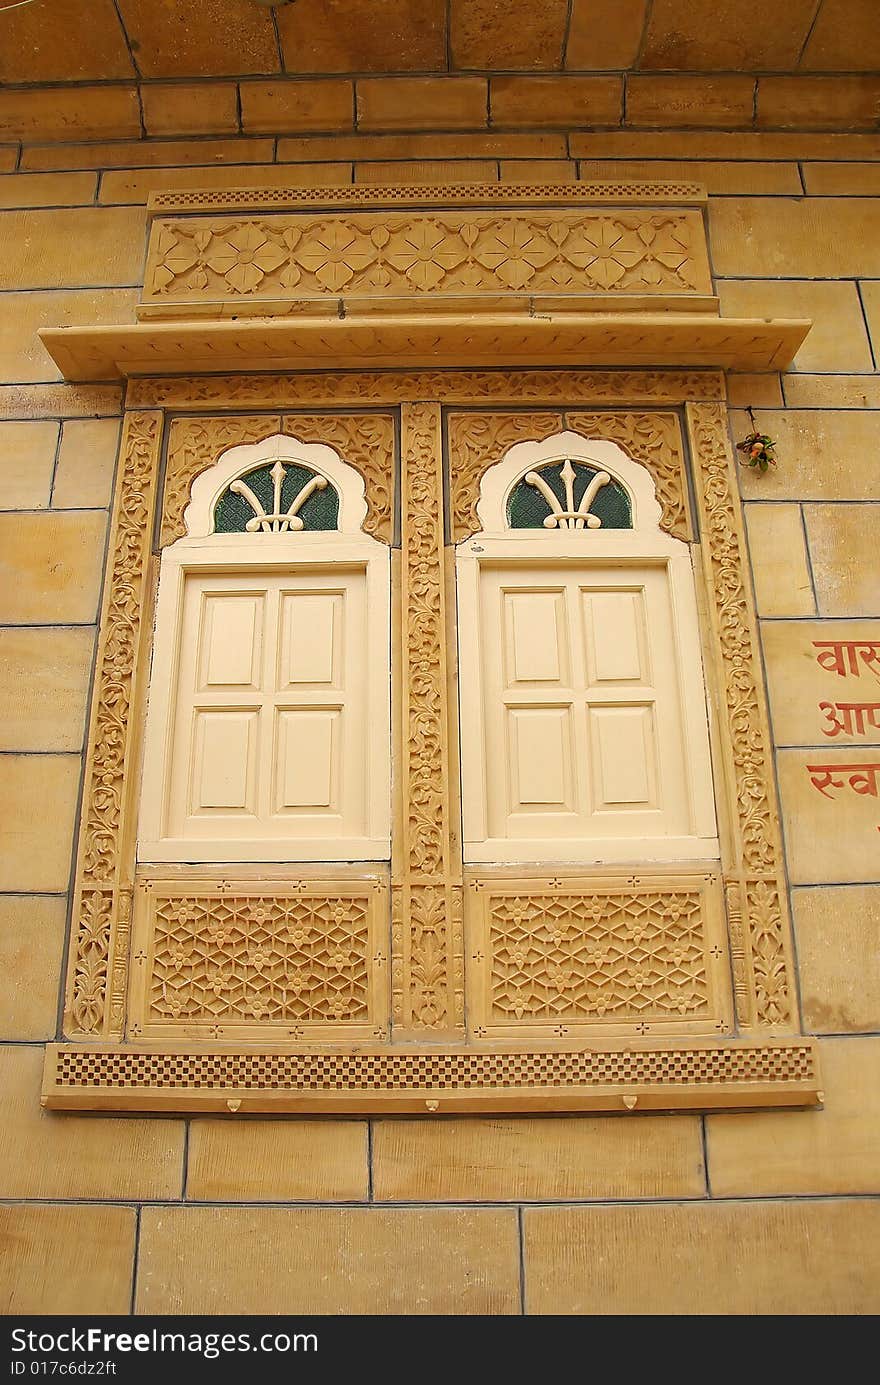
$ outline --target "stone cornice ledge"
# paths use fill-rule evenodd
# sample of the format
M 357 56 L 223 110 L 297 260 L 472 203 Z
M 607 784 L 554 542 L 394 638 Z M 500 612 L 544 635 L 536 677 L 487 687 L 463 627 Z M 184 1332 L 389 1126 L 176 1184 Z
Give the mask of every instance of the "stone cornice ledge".
M 756 372 L 785 370 L 812 325 L 807 320 L 714 318 L 705 313 L 579 313 L 575 311 L 529 315 L 522 313 L 458 313 L 452 311 L 339 317 L 248 318 L 244 320 L 150 322 L 127 326 L 42 328 L 40 338 L 67 381 L 98 382 L 143 375 L 280 370 L 558 366 L 712 367 Z

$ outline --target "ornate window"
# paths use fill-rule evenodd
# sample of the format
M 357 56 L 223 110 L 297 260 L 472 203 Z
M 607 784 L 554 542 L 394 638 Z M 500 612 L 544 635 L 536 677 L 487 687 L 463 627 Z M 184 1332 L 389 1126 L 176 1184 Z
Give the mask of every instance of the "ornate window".
M 254 446 L 233 447 L 196 480 L 184 518 L 187 532 L 162 555 L 145 753 L 138 853 L 140 861 L 338 861 L 387 859 L 390 852 L 389 549 L 360 530 L 366 514 L 363 480 L 329 448 L 278 435 Z
M 457 558 L 461 697 L 470 714 L 462 717 L 464 851 L 465 861 L 644 862 L 718 859 L 718 850 L 694 584 L 688 545 L 659 530 L 660 511 L 651 475 L 610 442 L 594 443 L 567 431 L 538 444 L 520 443 L 484 475 L 477 512 L 482 529 L 459 547 Z

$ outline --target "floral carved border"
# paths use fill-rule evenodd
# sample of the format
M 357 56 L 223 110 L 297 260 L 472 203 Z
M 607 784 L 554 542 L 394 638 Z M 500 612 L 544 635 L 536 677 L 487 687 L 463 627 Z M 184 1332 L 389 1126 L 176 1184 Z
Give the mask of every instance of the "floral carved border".
M 80 829 L 65 1021 L 66 1032 L 73 1036 L 114 1039 L 123 1035 L 131 907 L 131 865 L 126 839 L 128 801 L 131 796 L 132 720 L 138 681 L 145 668 L 140 655 L 163 415 L 137 412 L 126 415 L 97 659 Z
M 693 538 L 688 505 L 686 473 L 678 419 L 674 414 L 622 412 L 591 412 L 570 410 L 552 413 L 509 412 L 450 412 L 447 424 L 450 462 L 451 522 L 453 542 L 459 542 L 480 528 L 476 513 L 481 479 L 487 467 L 501 460 L 506 451 L 516 443 L 527 439 L 540 441 L 565 427 L 588 438 L 609 440 L 619 444 L 629 456 L 645 465 L 654 478 L 662 513 L 660 526 L 674 537 L 687 541 Z
M 281 430 L 305 442 L 322 442 L 336 449 L 364 478 L 369 512 L 363 529 L 388 544 L 392 543 L 394 479 L 394 418 L 387 414 L 362 413 L 342 414 L 292 414 L 282 419 L 279 415 L 264 414 L 176 419 L 170 424 L 160 541 L 163 547 L 184 535 L 184 513 L 194 478 L 231 446 L 256 442 Z
M 709 598 L 709 616 L 720 694 L 725 714 L 721 730 L 721 746 L 733 839 L 729 859 L 723 862 L 730 919 L 737 1017 L 743 1028 L 789 1029 L 797 1026 L 792 946 L 766 703 L 760 680 L 760 658 L 752 598 L 747 585 L 745 549 L 734 462 L 729 443 L 726 412 L 721 404 L 688 404 L 687 419 L 696 476 L 696 493 L 704 544 L 703 564 Z

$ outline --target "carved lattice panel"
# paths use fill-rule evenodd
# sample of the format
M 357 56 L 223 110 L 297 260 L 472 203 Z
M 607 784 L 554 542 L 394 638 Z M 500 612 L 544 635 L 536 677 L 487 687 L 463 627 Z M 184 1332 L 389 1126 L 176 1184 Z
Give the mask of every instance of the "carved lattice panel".
M 385 880 L 304 880 L 285 882 L 179 880 L 143 880 L 137 885 L 133 927 L 132 1038 L 266 1038 L 270 1033 L 283 1040 L 386 1039 L 388 1006 L 388 894 Z
M 467 889 L 468 1012 L 474 1038 L 521 1038 L 524 1029 L 537 1038 L 563 1038 L 593 1024 L 608 1034 L 627 1033 L 728 1032 L 732 1023 L 724 937 L 722 889 L 719 874 L 710 871 L 697 875 L 472 878 Z

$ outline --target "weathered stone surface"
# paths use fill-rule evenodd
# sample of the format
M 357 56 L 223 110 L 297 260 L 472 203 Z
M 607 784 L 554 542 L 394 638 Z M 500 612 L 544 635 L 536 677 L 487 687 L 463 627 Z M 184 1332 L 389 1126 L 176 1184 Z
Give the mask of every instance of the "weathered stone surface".
M 531 1314 L 620 1315 L 776 1315 L 877 1313 L 880 1303 L 880 1204 L 858 1201 L 706 1202 L 681 1205 L 531 1208 L 524 1212 L 526 1311 Z
M 440 160 L 413 162 L 360 162 L 354 165 L 354 178 L 356 183 L 375 184 L 443 184 L 449 182 L 476 183 L 497 181 L 497 164 L 493 161 L 473 159 L 469 160 Z
M 704 131 L 700 130 L 657 129 L 587 132 L 574 132 L 570 137 L 570 156 L 579 158 L 694 159 L 714 160 L 751 159 L 759 160 L 836 159 L 864 160 L 876 158 L 880 152 L 880 136 L 872 134 L 777 132 L 737 130 Z
M 8 510 L 45 508 L 49 501 L 60 425 L 50 422 L 0 422 L 0 509 Z
M 64 513 L 39 513 L 0 514 L 0 624 L 36 624 L 40 625 L 93 623 L 96 618 L 107 520 L 105 514 L 76 512 Z
M 819 1045 L 824 1088 L 824 1108 L 788 1112 L 776 1111 L 710 1116 L 706 1120 L 710 1186 L 715 1196 L 880 1193 L 880 1036 L 825 1039 Z
M 59 754 L 9 754 L 2 757 L 3 791 L 0 797 L 0 891 L 33 892 L 65 892 L 69 884 L 73 830 L 80 776 L 80 756 Z
M 856 286 L 852 282 L 764 281 L 721 281 L 717 287 L 723 316 L 746 317 L 811 318 L 813 324 L 790 369 L 800 371 L 869 371 L 873 369 L 865 326 Z
M 863 717 L 859 733 L 859 721 L 851 716 L 843 719 L 851 730 L 841 730 L 841 715 L 820 710 L 820 704 L 877 703 L 880 709 L 880 658 L 875 668 L 854 656 L 854 670 L 848 653 L 841 653 L 838 672 L 836 651 L 824 647 L 830 642 L 880 642 L 880 620 L 853 621 L 761 621 L 761 632 L 775 742 L 783 745 L 822 746 L 880 744 L 880 728 Z
M 374 1126 L 373 1155 L 374 1198 L 379 1201 L 502 1201 L 573 1198 L 700 1197 L 705 1191 L 699 1122 L 696 1117 L 651 1117 L 627 1122 L 593 1118 L 501 1120 L 377 1121 Z
M 215 1313 L 324 1314 L 492 1315 L 519 1313 L 519 1250 L 515 1209 L 453 1209 L 189 1208 L 145 1208 L 142 1215 L 136 1308 L 141 1313 Z
M 498 127 L 524 126 L 529 127 L 556 126 L 571 128 L 586 125 L 619 125 L 622 112 L 622 80 L 618 77 L 583 77 L 562 75 L 558 76 L 514 77 L 492 77 L 490 84 L 491 125 Z
M 178 1198 L 181 1192 L 184 1134 L 183 1121 L 120 1118 L 96 1119 L 88 1115 L 52 1114 L 40 1109 L 40 1095 L 43 1061 L 43 1047 L 18 1046 L 0 1047 L 0 1107 L 4 1113 L 0 1126 L 0 1174 L 6 1198 Z
M 809 198 L 798 201 L 782 198 L 743 198 L 718 199 L 710 204 L 710 233 L 715 271 L 719 276 L 848 278 L 863 275 L 880 278 L 880 199 Z
M 544 0 L 539 8 L 529 0 L 451 0 L 450 21 L 450 47 L 453 66 L 462 69 L 493 70 L 553 70 L 561 65 L 567 17 L 567 0 Z
M 716 7 L 710 19 L 695 0 L 653 0 L 640 60 L 640 67 L 670 70 L 718 70 L 722 71 L 781 70 L 795 66 L 815 13 L 814 0 L 792 0 L 784 6 L 767 5 L 763 0 L 742 0 Z
M 772 410 L 758 409 L 755 414 L 759 429 L 776 440 L 777 466 L 763 473 L 747 466 L 740 467 L 740 487 L 743 498 L 758 500 L 804 499 L 869 500 L 877 496 L 876 456 L 880 441 L 880 415 L 865 411 Z M 734 412 L 731 419 L 734 435 L 738 440 L 752 431 L 752 425 L 747 413 Z
M 838 163 L 804 163 L 803 168 L 804 183 L 808 194 L 817 195 L 880 195 L 880 166 L 875 163 L 842 162 Z
M 141 89 L 141 96 L 145 128 L 148 135 L 164 136 L 193 134 L 197 135 L 238 133 L 238 96 L 236 83 L 222 83 L 177 84 L 169 83 L 144 84 Z M 248 84 L 243 84 L 243 90 L 247 90 Z
M 0 82 L 53 82 L 124 79 L 136 75 L 113 0 L 96 0 L 90 5 L 89 22 L 84 24 L 82 6 L 75 0 L 57 0 L 52 9 L 52 23 L 47 23 L 43 5 L 7 7 L 3 23 L 3 45 L 0 51 Z
M 229 166 L 107 171 L 102 177 L 100 195 L 101 203 L 145 203 L 150 192 L 201 189 L 300 187 L 350 184 L 352 180 L 352 166 L 350 162 L 340 163 L 313 163 L 281 166 L 257 164 L 251 167 Z
M 0 1312 L 15 1317 L 26 1315 L 46 1316 L 123 1315 L 129 1312 L 135 1246 L 136 1214 L 132 1207 L 46 1205 L 10 1205 L 0 1207 Z
M 67 174 L 13 174 L 0 176 L 0 209 L 57 206 L 73 206 L 89 204 L 94 201 L 98 176 L 93 171 Z
M 538 183 L 544 181 L 553 183 L 573 181 L 577 179 L 577 165 L 574 161 L 558 160 L 504 159 L 500 165 L 500 175 L 503 182 Z
M 22 151 L 21 168 L 28 171 L 150 167 L 158 166 L 266 163 L 271 163 L 274 155 L 274 140 L 267 138 L 213 139 L 152 142 L 128 142 L 29 146 Z
M 880 364 L 880 283 L 874 282 L 865 282 L 860 285 L 860 292 L 863 303 L 875 357 Z
M 579 177 L 585 180 L 618 179 L 653 180 L 686 180 L 703 184 L 709 193 L 772 194 L 800 194 L 801 186 L 797 165 L 793 163 L 764 161 L 654 160 L 596 159 L 581 159 L 579 166 Z
M 667 128 L 681 125 L 695 127 L 718 126 L 732 128 L 750 126 L 753 114 L 754 78 L 738 75 L 713 77 L 691 76 L 630 75 L 627 82 L 626 125 Z
M 300 162 L 338 160 L 412 160 L 475 158 L 566 158 L 566 137 L 560 133 L 480 132 L 453 134 L 400 134 L 339 136 L 285 137 L 278 140 L 278 162 Z
M 94 642 L 94 628 L 65 629 L 0 627 L 0 750 L 65 752 L 80 750 L 83 744 L 86 704 Z
M 806 407 L 836 409 L 880 409 L 880 377 L 863 375 L 852 376 L 840 375 L 807 375 L 793 374 L 785 379 L 785 399 L 791 408 Z
M 187 1197 L 193 1200 L 214 1202 L 231 1201 L 365 1201 L 368 1195 L 367 1132 L 366 1122 L 264 1121 L 195 1120 L 191 1123 L 188 1159 Z
M 866 792 L 864 785 L 874 783 L 880 787 L 880 753 L 875 746 L 831 748 L 824 746 L 814 749 L 782 749 L 776 754 L 789 875 L 793 884 L 855 883 L 877 881 L 880 856 L 880 795 Z
M 876 946 L 880 924 L 880 885 L 848 885 L 794 889 L 792 898 L 804 1025 L 809 1032 L 826 1033 L 880 1031 L 880 949 Z
M 831 616 L 872 615 L 877 614 L 879 590 L 876 543 L 880 507 L 863 504 L 807 504 L 803 507 L 812 569 L 814 577 L 819 615 Z
M 365 78 L 357 81 L 357 128 L 367 131 L 422 128 L 457 129 L 481 128 L 487 125 L 488 92 L 486 79 L 479 77 L 403 77 L 399 78 Z
M 354 91 L 351 83 L 340 79 L 319 79 L 308 81 L 266 81 L 241 84 L 241 108 L 242 128 L 249 133 L 277 133 L 282 132 L 352 130 L 354 122 Z
M 782 405 L 783 401 L 780 375 L 776 374 L 744 374 L 727 374 L 728 399 L 731 406 L 765 407 L 774 408 Z
M 802 62 L 805 69 L 841 71 L 875 71 L 880 69 L 880 33 L 876 22 L 877 16 L 873 0 L 824 0 L 804 52 Z
M 277 9 L 277 21 L 287 72 L 397 72 L 441 70 L 446 68 L 446 0 L 384 0 L 380 9 L 373 0 L 297 0 L 297 6 Z
M 0 138 L 28 140 L 75 140 L 138 136 L 141 132 L 139 107 L 136 87 L 109 86 L 6 90 L 0 91 Z
M 145 245 L 144 215 L 137 209 L 113 207 L 51 209 L 0 212 L 0 233 L 5 249 L 0 264 L 0 289 L 13 289 L 130 285 L 141 282 Z
M 4 980 L 0 995 L 0 1040 L 47 1040 L 55 1035 L 67 903 L 64 897 L 9 895 L 0 897 L 0 966 Z
M 632 65 L 638 52 L 643 30 L 647 0 L 573 0 L 565 54 L 565 66 L 569 69 L 626 69 Z
M 66 421 L 63 427 L 51 503 L 54 508 L 109 507 L 119 436 L 119 424 L 115 419 Z
M 139 70 L 144 77 L 177 77 L 211 75 L 263 74 L 279 70 L 279 60 L 271 14 L 265 8 L 243 3 L 229 4 L 224 0 L 176 0 L 173 7 L 156 7 L 152 0 L 119 0 L 119 7 L 127 33 L 136 52 Z
M 793 504 L 747 504 L 744 508 L 752 575 L 758 612 L 764 616 L 810 616 L 816 614 L 800 507 Z
M 876 129 L 880 107 L 880 78 L 873 76 L 858 77 L 848 73 L 845 77 L 783 76 L 761 76 L 758 82 L 756 121 L 757 127 L 811 129 Z
M 122 391 L 121 386 L 56 384 L 26 384 L 0 385 L 0 419 L 21 420 L 46 418 L 118 416 L 121 409 Z
M 51 381 L 59 379 L 59 372 L 37 336 L 38 329 L 44 326 L 91 325 L 99 322 L 114 325 L 133 321 L 139 292 L 129 289 L 101 289 L 70 292 L 13 292 L 0 294 L 0 378 L 17 384 L 32 381 Z

